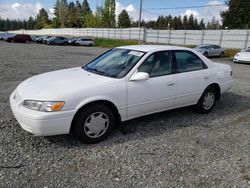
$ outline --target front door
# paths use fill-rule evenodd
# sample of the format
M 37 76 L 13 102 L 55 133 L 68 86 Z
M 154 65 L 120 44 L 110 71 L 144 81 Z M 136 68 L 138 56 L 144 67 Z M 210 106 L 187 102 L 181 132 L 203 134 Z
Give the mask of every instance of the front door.
M 137 71 L 140 72 L 145 72 L 149 74 L 149 79 L 142 81 L 128 81 L 127 86 L 127 115 L 128 119 L 139 116 L 161 111 L 166 110 L 173 107 L 176 91 L 176 84 L 175 75 L 171 73 L 173 71 L 171 51 L 163 51 L 161 52 L 157 52 L 150 55 L 142 64 Z

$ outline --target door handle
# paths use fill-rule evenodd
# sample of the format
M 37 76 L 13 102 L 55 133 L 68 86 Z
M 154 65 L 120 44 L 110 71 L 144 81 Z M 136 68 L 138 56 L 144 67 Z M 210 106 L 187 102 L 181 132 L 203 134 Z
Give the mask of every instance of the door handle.
M 209 76 L 204 77 L 205 80 L 208 80 L 209 78 Z
M 174 86 L 175 84 L 175 82 L 170 82 L 166 84 L 169 86 Z

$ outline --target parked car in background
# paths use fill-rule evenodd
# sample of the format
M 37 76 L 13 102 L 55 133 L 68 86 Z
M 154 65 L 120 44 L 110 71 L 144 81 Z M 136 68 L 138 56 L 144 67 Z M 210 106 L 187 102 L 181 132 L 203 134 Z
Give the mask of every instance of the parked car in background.
M 0 40 L 3 40 L 3 37 L 8 33 L 0 33 Z
M 45 73 L 30 78 L 21 83 L 12 93 L 10 97 L 10 106 L 15 117 L 23 129 L 38 136 L 45 136 L 72 133 L 76 137 L 85 143 L 96 143 L 101 141 L 108 137 L 115 126 L 121 121 L 125 121 L 146 115 L 177 108 L 194 105 L 197 110 L 202 113 L 206 113 L 211 112 L 217 100 L 219 100 L 222 94 L 229 90 L 233 86 L 232 70 L 230 65 L 215 63 L 194 50 L 182 47 L 153 45 L 136 45 L 134 46 L 125 46 L 112 49 L 92 61 L 85 66 Z
M 22 34 L 17 34 L 11 37 L 8 37 L 6 41 L 9 42 L 14 42 L 27 43 L 32 42 L 32 37 L 31 39 L 30 35 Z
M 94 44 L 94 40 L 93 39 L 83 38 L 79 38 L 76 42 L 75 40 L 75 44 L 79 46 L 93 46 Z
M 205 44 L 203 45 L 198 46 L 195 48 L 194 49 L 202 54 L 207 57 L 224 57 L 224 55 L 225 53 L 223 48 L 218 45 Z
M 52 37 L 53 36 L 46 36 L 42 38 L 42 42 L 40 43 L 46 44 L 48 40 L 49 41 Z
M 246 63 L 250 64 L 250 48 L 246 48 L 248 49 L 243 50 L 235 55 L 233 60 L 235 64 L 236 63 Z
M 78 38 L 69 38 L 68 40 L 68 44 L 71 45 L 76 45 L 76 41 L 80 39 Z
M 36 42 L 36 39 L 40 36 L 31 35 L 31 38 L 33 42 Z
M 9 38 L 10 38 L 16 35 L 12 33 L 7 33 L 3 36 L 3 40 L 7 41 L 8 39 Z
M 46 43 L 46 44 L 50 45 L 54 44 L 59 45 L 67 45 L 68 43 L 68 39 L 64 37 L 51 37 Z
M 36 37 L 35 41 L 38 43 L 42 43 L 43 39 L 44 39 L 48 36 L 40 36 Z

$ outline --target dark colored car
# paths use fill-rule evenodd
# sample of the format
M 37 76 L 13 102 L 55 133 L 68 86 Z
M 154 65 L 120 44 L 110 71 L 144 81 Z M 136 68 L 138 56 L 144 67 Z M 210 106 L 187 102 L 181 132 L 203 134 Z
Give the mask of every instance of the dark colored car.
M 45 44 L 47 43 L 47 41 L 51 40 L 49 39 L 53 37 L 51 36 L 46 36 L 42 38 L 42 43 Z
M 40 43 L 44 42 L 43 41 L 43 39 L 44 39 L 48 36 L 38 36 L 37 38 L 36 36 L 35 42 Z
M 61 45 L 67 45 L 68 43 L 68 39 L 64 37 L 51 37 L 47 42 L 47 44 L 52 45 L 52 44 Z
M 68 40 L 68 44 L 72 45 L 76 45 L 76 41 L 80 40 L 78 39 L 80 38 L 71 38 L 69 39 Z
M 9 42 L 16 42 L 25 43 L 32 42 L 32 37 L 31 39 L 30 35 L 21 34 L 17 34 L 11 37 L 8 37 L 6 41 Z

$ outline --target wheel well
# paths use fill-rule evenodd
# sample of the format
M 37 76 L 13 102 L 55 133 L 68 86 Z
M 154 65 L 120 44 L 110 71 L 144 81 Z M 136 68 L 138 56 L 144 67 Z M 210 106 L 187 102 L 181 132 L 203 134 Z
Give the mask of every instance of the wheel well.
M 220 86 L 216 83 L 212 83 L 214 84 L 210 84 L 207 88 L 211 87 L 215 89 L 216 91 L 216 100 L 219 100 L 221 95 L 221 93 Z
M 70 129 L 70 133 L 72 133 L 74 126 L 73 126 L 78 116 L 81 112 L 83 110 L 89 107 L 90 106 L 100 104 L 108 106 L 113 112 L 115 115 L 116 121 L 118 125 L 121 121 L 121 117 L 117 108 L 112 102 L 105 100 L 97 100 L 99 101 L 94 101 L 87 104 L 86 104 L 79 109 L 78 110 L 74 116 L 73 120 L 72 121 Z

